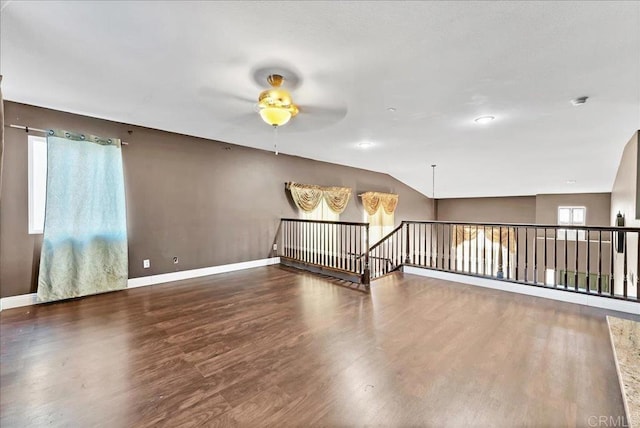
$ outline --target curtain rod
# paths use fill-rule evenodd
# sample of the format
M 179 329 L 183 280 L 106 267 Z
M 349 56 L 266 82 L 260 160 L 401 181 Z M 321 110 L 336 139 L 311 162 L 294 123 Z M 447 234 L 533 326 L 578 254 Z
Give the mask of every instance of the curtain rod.
M 24 130 L 24 131 L 28 133 L 29 132 L 38 132 L 46 134 L 48 134 L 48 130 L 41 129 L 37 128 L 33 128 L 28 126 L 11 124 L 7 127 Z M 128 145 L 129 143 L 122 141 L 121 142 L 122 145 Z

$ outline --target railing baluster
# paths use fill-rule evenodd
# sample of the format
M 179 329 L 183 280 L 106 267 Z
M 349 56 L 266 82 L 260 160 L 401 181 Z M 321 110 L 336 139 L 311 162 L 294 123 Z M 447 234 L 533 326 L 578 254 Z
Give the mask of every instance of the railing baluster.
M 428 262 L 430 255 L 430 247 L 428 251 L 428 243 L 427 238 L 431 235 L 427 233 L 427 224 L 423 224 L 425 225 L 421 225 L 419 230 L 420 232 L 420 236 L 424 239 L 420 239 L 423 243 L 422 247 L 423 249 L 422 266 L 430 266 Z
M 452 231 L 452 226 L 450 223 L 449 228 L 449 236 L 448 255 L 448 265 L 450 271 L 451 269 L 451 257 Z
M 538 265 L 537 267 L 538 261 L 538 235 L 539 229 L 538 227 L 534 227 L 534 234 L 533 251 L 534 255 L 533 268 L 533 278 L 534 284 L 538 284 L 539 283 L 538 278 Z
M 511 228 L 507 226 L 507 261 L 506 265 L 507 269 L 506 274 L 506 278 L 509 279 L 511 275 L 510 265 L 510 261 L 511 257 L 510 258 L 511 250 L 510 252 L 511 232 Z
M 564 231 L 564 288 L 567 289 L 568 287 L 568 239 L 567 241 L 568 235 L 568 231 L 566 228 Z
M 602 295 L 602 232 L 600 229 L 599 233 L 598 244 L 598 275 L 597 280 L 598 282 L 597 287 L 597 291 L 598 295 Z M 638 259 L 640 263 L 640 256 Z
M 327 266 L 331 265 L 330 264 L 329 244 L 330 234 L 330 224 L 325 224 L 324 227 L 324 241 L 322 250 L 324 258 L 324 260 L 323 264 Z
M 514 227 L 515 239 L 515 281 L 518 281 L 519 275 L 519 271 L 518 273 L 519 267 L 519 230 L 520 230 L 517 226 L 515 229 Z
M 495 230 L 492 226 L 491 229 L 491 276 L 495 276 L 498 272 L 496 270 L 495 261 L 495 257 L 494 255 L 495 251 L 493 248 L 493 242 L 495 239 Z
M 440 242 L 441 242 L 441 247 L 442 247 L 440 251 L 441 257 L 441 269 L 445 270 L 445 227 L 443 223 L 440 228 L 442 233 L 441 232 L 442 238 Z
M 347 230 L 348 236 L 348 246 L 347 246 L 349 254 L 348 257 L 348 261 L 349 271 L 353 271 L 354 258 L 353 239 L 353 230 L 356 228 L 353 226 L 349 226 Z
M 590 259 L 590 248 L 591 244 L 590 239 L 590 231 L 586 230 L 586 265 L 586 292 L 589 293 L 591 292 L 590 277 L 590 266 L 591 268 Z
M 624 250 L 623 259 L 623 273 L 624 277 L 623 284 L 623 296 L 626 300 L 627 296 L 627 290 L 628 274 L 627 243 L 628 241 L 626 232 L 621 232 L 624 239 L 624 243 L 623 252 Z
M 330 226 L 331 232 L 330 238 L 329 242 L 331 259 L 331 267 L 336 268 L 337 268 L 337 257 L 336 253 L 337 239 L 337 229 L 336 225 L 332 225 Z
M 427 241 L 426 224 L 418 224 L 418 242 L 420 243 L 419 248 L 419 253 L 421 253 L 421 257 L 419 254 L 419 259 L 418 264 L 422 266 L 427 266 L 426 260 L 427 254 Z
M 310 263 L 315 263 L 315 259 L 317 252 L 317 246 L 314 239 L 316 224 L 314 223 L 308 223 L 307 226 L 309 238 L 308 246 L 310 255 L 309 260 Z
M 416 238 L 416 234 L 417 224 L 412 224 L 413 232 L 413 245 L 411 246 L 413 257 L 412 263 L 416 265 L 420 263 L 416 261 L 416 245 L 418 241 Z
M 464 235 L 465 225 L 462 225 L 462 242 L 458 242 L 458 233 L 457 231 L 455 232 L 456 236 L 456 244 L 457 244 L 453 250 L 456 254 L 456 257 L 458 257 L 458 247 L 461 243 L 462 245 L 462 263 L 460 263 L 460 267 L 462 268 L 462 272 L 464 272 L 465 268 L 466 260 L 464 257 L 464 242 L 465 244 Z M 456 271 L 458 267 L 458 260 L 456 260 Z
M 430 268 L 434 268 L 434 262 L 433 264 L 434 256 L 434 252 L 433 248 L 434 240 L 434 235 L 433 233 L 434 225 L 432 222 L 429 226 L 429 255 L 428 253 L 429 266 Z M 425 234 L 426 232 L 426 226 L 425 228 Z M 425 239 L 426 241 L 426 237 L 425 235 Z
M 499 229 L 499 245 L 498 262 L 498 266 L 497 275 L 500 279 L 504 278 L 504 272 L 503 268 L 504 264 L 503 252 L 502 237 L 502 226 L 500 226 Z
M 332 254 L 331 250 L 332 240 L 332 229 L 333 229 L 331 224 L 327 224 L 326 245 L 325 252 L 326 250 L 327 256 L 327 266 L 332 267 Z
M 340 262 L 340 269 L 344 269 L 344 249 L 343 251 L 344 246 L 342 242 L 343 237 L 344 239 L 342 227 L 338 226 L 338 255 L 338 259 Z
M 405 246 L 405 263 L 409 264 L 411 263 L 410 254 L 410 246 L 409 248 L 410 240 L 410 224 L 406 224 L 406 228 L 405 239 L 406 239 Z
M 610 233 L 610 270 L 610 288 L 609 292 L 610 296 L 614 296 L 615 282 L 615 278 L 614 255 L 614 233 L 612 230 Z
M 529 228 L 525 226 L 525 245 L 524 266 L 524 282 L 527 283 L 528 281 L 528 270 L 529 266 L 528 259 L 528 243 L 529 241 L 528 236 L 528 232 Z
M 579 264 L 578 266 L 579 256 L 579 244 L 578 240 L 579 236 L 579 230 L 575 229 L 575 233 L 576 231 L 575 246 L 574 275 L 574 287 L 575 291 L 579 291 L 579 281 L 578 272 Z
M 486 226 L 483 225 L 483 242 L 482 249 L 483 247 L 482 262 L 482 274 L 486 276 L 486 230 Z
M 289 252 L 290 250 L 288 244 L 290 238 L 290 234 L 288 232 L 289 222 L 286 221 L 282 223 L 283 237 L 282 243 L 283 241 L 283 248 L 279 251 L 282 251 L 284 256 L 286 257 L 290 257 Z
M 544 257 L 544 261 L 543 278 L 543 282 L 546 286 L 547 280 L 546 281 L 547 275 L 547 228 L 544 228 L 544 243 L 543 241 L 544 247 L 544 253 L 543 251 Z M 554 284 L 555 282 L 555 270 L 554 272 Z
M 554 287 L 557 287 L 558 283 L 558 279 L 560 278 L 559 273 L 557 269 L 557 248 L 558 234 L 558 230 L 556 227 L 554 230 L 554 274 L 553 283 Z
M 475 228 L 475 274 L 479 274 L 479 232 L 478 225 L 476 225 Z

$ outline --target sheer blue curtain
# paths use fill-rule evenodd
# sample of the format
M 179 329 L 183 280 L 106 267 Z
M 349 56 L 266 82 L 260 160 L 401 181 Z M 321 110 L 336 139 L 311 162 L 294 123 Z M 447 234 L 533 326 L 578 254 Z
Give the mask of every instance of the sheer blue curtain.
M 50 131 L 47 139 L 48 151 L 48 162 L 45 222 L 38 283 L 38 301 L 50 301 L 87 295 L 126 288 L 128 275 L 126 216 L 124 181 L 120 139 L 108 139 L 62 131 Z

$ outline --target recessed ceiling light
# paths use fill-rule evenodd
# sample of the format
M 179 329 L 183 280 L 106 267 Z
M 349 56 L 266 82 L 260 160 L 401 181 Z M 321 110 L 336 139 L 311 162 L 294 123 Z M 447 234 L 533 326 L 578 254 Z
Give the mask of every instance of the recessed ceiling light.
M 578 106 L 583 105 L 587 102 L 588 98 L 587 96 L 583 96 L 571 100 L 571 104 L 574 106 Z
M 373 144 L 373 143 L 366 141 L 365 142 L 361 142 L 357 144 L 358 147 L 363 149 L 370 148 Z
M 493 116 L 483 116 L 476 118 L 474 121 L 479 124 L 487 124 L 493 121 L 496 118 Z
M 568 180 L 567 179 L 566 184 L 572 185 L 576 183 L 576 180 Z
M 396 110 L 397 109 L 393 107 L 389 107 L 388 106 L 387 111 L 391 112 L 395 112 Z

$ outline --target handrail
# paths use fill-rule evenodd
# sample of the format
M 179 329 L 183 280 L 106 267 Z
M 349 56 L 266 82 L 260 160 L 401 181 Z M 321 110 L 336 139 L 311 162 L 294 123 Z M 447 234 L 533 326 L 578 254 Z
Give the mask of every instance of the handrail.
M 350 256 L 351 256 L 355 259 L 360 259 L 366 255 L 363 253 L 345 253 Z M 372 259 L 383 260 L 388 261 L 392 261 L 388 258 L 380 257 L 370 255 L 369 257 Z
M 361 222 L 352 222 L 330 221 L 318 220 L 304 219 L 282 218 L 281 221 L 287 221 L 305 223 L 310 223 L 333 224 L 338 225 L 357 226 L 369 226 L 369 223 Z
M 455 221 L 402 221 L 402 224 L 432 224 L 455 225 L 483 226 L 496 227 L 511 227 L 547 229 L 557 229 L 580 230 L 603 231 L 637 232 L 640 232 L 640 228 L 636 227 L 601 226 L 577 226 L 573 225 L 541 224 L 519 223 L 495 223 L 477 222 Z
M 364 286 L 367 292 L 370 284 L 369 253 L 369 223 L 359 222 L 347 222 L 304 219 L 282 218 L 279 230 L 279 240 L 273 248 L 281 258 L 281 263 L 286 265 L 316 272 L 321 272 L 334 277 L 356 283 Z
M 399 230 L 401 230 L 404 222 L 403 222 L 398 226 L 391 232 L 386 235 L 370 248 L 370 252 L 377 248 L 379 246 L 386 240 L 389 238 Z
M 449 221 L 402 221 L 401 225 L 405 230 L 392 240 L 387 237 L 390 249 L 394 256 L 394 269 L 402 265 L 493 279 L 533 286 L 543 287 L 635 302 L 640 302 L 640 259 L 637 255 L 640 251 L 640 227 L 558 225 L 554 224 L 496 223 Z M 502 229 L 499 239 L 495 235 L 495 229 Z M 465 227 L 464 234 L 460 236 L 459 226 Z M 376 245 L 384 244 L 385 239 Z
M 636 302 L 640 302 L 640 259 L 634 255 L 640 252 L 640 227 L 587 226 L 547 224 L 446 221 L 403 221 L 376 243 L 369 246 L 370 223 L 311 220 L 283 218 L 279 243 L 274 249 L 289 266 L 308 266 L 313 272 L 325 268 L 329 275 L 348 274 L 347 280 L 364 286 L 368 292 L 370 280 L 378 278 L 406 266 L 410 266 L 499 280 L 533 286 L 544 287 Z M 503 229 L 497 237 L 495 229 Z

